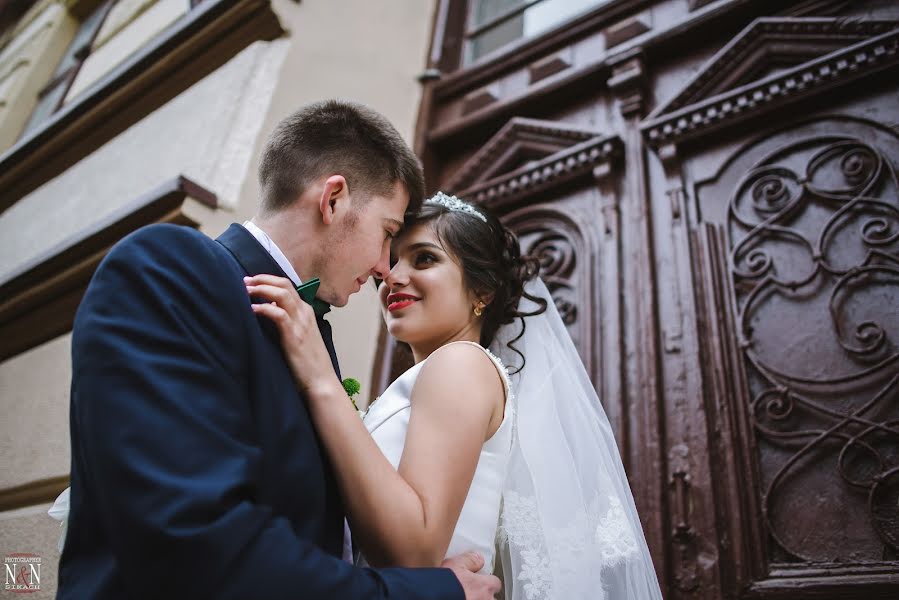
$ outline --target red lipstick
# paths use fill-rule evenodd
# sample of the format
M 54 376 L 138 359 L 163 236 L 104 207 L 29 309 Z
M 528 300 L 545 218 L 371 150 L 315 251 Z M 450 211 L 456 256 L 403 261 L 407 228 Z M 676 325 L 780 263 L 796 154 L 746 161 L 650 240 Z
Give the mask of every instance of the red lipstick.
M 400 293 L 393 293 L 388 295 L 386 300 L 387 306 L 387 310 L 391 312 L 405 308 L 411 305 L 420 299 L 410 294 Z

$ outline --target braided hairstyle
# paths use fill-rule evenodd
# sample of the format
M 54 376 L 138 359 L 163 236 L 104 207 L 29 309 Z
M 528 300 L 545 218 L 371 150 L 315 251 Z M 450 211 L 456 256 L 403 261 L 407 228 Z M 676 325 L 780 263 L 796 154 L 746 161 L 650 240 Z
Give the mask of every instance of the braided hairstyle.
M 546 310 L 546 300 L 528 295 L 524 290 L 525 283 L 539 275 L 539 264 L 536 258 L 521 255 L 517 236 L 500 222 L 498 218 L 480 206 L 472 205 L 486 218 L 486 222 L 472 214 L 425 201 L 421 208 L 405 221 L 408 228 L 426 223 L 430 225 L 443 246 L 453 255 L 460 265 L 466 287 L 489 304 L 483 309 L 480 343 L 485 349 L 493 342 L 499 329 L 517 319 L 521 319 L 521 332 L 506 344 L 522 358 L 522 365 L 513 371 L 520 371 L 526 359 L 513 344 L 524 335 L 526 324 L 524 317 L 540 314 Z M 533 312 L 519 312 L 518 305 L 522 295 L 537 303 L 539 307 Z

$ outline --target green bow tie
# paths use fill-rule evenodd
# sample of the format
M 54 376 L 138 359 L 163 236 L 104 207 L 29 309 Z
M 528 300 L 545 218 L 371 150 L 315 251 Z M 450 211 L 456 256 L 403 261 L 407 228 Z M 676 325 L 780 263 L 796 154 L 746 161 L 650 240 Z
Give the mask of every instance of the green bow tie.
M 331 306 L 326 302 L 315 297 L 320 284 L 319 278 L 313 278 L 307 282 L 295 287 L 301 299 L 312 307 L 316 316 L 320 318 L 331 310 Z

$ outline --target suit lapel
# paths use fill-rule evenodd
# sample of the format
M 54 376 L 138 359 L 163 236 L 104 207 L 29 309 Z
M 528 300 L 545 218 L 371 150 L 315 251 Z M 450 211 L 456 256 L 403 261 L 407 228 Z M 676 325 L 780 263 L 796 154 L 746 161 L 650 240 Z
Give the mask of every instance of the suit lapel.
M 248 275 L 269 274 L 287 278 L 287 276 L 265 248 L 258 242 L 254 236 L 241 225 L 233 223 L 216 241 L 227 249 Z M 336 354 L 333 344 L 331 326 L 322 316 L 316 319 L 336 374 L 340 379 L 340 372 Z M 267 319 L 261 317 L 264 331 L 280 345 L 279 335 L 273 323 Z M 260 301 L 253 299 L 254 303 Z
M 248 275 L 271 274 L 286 278 L 287 276 L 268 252 L 247 229 L 234 222 L 216 241 L 222 245 L 232 254 Z

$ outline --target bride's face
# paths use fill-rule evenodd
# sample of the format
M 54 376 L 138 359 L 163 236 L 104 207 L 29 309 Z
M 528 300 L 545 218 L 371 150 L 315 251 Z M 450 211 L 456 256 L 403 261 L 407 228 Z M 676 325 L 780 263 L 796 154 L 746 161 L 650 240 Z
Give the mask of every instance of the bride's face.
M 391 271 L 378 288 L 382 312 L 388 330 L 395 338 L 411 345 L 413 350 L 420 349 L 429 352 L 446 343 L 460 339 L 478 339 L 481 327 L 472 312 L 476 299 L 464 286 L 462 269 L 456 257 L 443 246 L 430 224 L 425 223 L 406 230 L 394 242 L 391 249 Z

